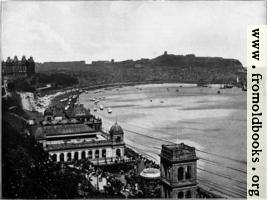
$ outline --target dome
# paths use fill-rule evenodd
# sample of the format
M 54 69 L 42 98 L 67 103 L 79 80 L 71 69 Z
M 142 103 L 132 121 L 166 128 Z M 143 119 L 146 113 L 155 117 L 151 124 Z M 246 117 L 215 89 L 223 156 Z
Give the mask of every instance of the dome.
M 160 170 L 156 168 L 147 168 L 143 170 L 140 174 L 141 177 L 151 179 L 156 179 L 160 178 Z
M 109 133 L 112 135 L 117 134 L 123 134 L 124 133 L 123 130 L 120 125 L 118 125 L 117 121 L 110 129 Z

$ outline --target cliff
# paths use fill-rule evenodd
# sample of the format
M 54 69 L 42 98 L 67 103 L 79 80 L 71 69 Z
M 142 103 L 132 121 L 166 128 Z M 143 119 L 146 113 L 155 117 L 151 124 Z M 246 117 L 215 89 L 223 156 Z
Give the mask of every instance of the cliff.
M 38 64 L 37 71 L 44 72 L 59 71 L 72 74 L 78 77 L 80 84 L 84 85 L 99 84 L 103 84 L 123 82 L 180 82 L 197 83 L 201 82 L 212 83 L 235 83 L 238 73 L 244 71 L 242 64 L 237 59 L 227 59 L 219 57 L 197 57 L 193 54 L 187 55 L 179 55 L 165 54 L 152 59 L 129 60 L 118 62 L 110 61 L 100 61 L 92 62 L 92 64 L 85 64 L 85 62 L 44 63 L 42 64 Z

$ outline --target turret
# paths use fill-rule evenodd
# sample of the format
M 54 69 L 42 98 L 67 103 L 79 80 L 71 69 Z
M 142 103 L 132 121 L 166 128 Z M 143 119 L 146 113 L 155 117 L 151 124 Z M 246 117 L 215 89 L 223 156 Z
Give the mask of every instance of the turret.
M 123 130 L 120 125 L 118 125 L 117 121 L 110 129 L 109 133 L 110 135 L 111 140 L 114 142 L 121 142 L 123 141 L 123 137 L 124 133 Z

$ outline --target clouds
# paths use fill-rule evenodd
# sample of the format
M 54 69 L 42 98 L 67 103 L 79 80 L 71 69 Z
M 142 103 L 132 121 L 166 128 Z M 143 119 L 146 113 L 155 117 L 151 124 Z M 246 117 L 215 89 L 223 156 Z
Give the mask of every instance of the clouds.
M 4 2 L 3 29 L 3 56 L 24 55 L 32 55 L 39 61 L 87 60 L 110 59 L 120 60 L 127 59 L 137 59 L 143 57 L 154 57 L 166 50 L 175 54 L 181 54 L 194 53 L 201 56 L 216 56 L 237 58 L 245 63 L 246 25 L 264 23 L 264 2 L 259 1 L 255 2 L 238 1 L 234 2 L 225 1 L 207 2 L 151 1 L 108 1 L 64 2 L 60 1 L 54 2 Z

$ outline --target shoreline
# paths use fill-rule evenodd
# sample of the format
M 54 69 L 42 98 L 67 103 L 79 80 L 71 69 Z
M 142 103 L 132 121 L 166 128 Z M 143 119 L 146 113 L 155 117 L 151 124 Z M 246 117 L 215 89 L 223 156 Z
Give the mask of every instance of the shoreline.
M 130 82 L 128 83 L 104 84 L 92 86 L 74 88 L 65 90 L 61 89 L 62 90 L 58 90 L 53 93 L 49 95 L 45 94 L 46 92 L 42 93 L 45 95 L 41 98 L 38 94 L 36 95 L 30 95 L 31 97 L 27 100 L 24 96 L 23 100 L 26 101 L 26 104 L 30 105 L 34 109 L 32 110 L 27 110 L 32 112 L 36 111 L 43 114 L 44 110 L 50 107 L 57 106 L 55 107 L 60 107 L 64 108 L 66 106 L 64 102 L 60 102 L 60 100 L 64 98 L 68 98 L 71 95 L 75 95 L 75 94 L 79 95 L 88 93 L 86 92 L 88 91 L 92 91 L 100 89 L 108 90 L 112 89 L 125 87 L 129 86 L 144 85 L 153 85 L 161 87 L 160 86 L 160 85 L 174 87 L 174 86 L 181 87 L 189 87 L 202 88 L 196 84 L 171 82 L 167 82 L 167 83 L 161 81 L 159 82 Z M 219 85 L 213 85 L 209 87 L 215 88 L 219 87 Z M 137 153 L 141 153 L 143 152 L 136 150 L 138 149 L 134 149 L 133 150 L 139 152 Z M 37 106 L 38 102 L 41 107 Z M 151 159 L 150 155 L 149 157 L 148 155 L 149 159 Z M 78 100 L 74 100 L 76 101 L 72 103 L 74 103 Z M 25 106 L 25 102 L 23 103 Z M 143 155 L 146 157 L 148 156 Z
M 82 90 L 91 90 L 89 91 L 100 89 L 104 89 L 106 90 L 114 88 L 121 87 L 143 85 L 147 85 L 168 84 L 174 84 L 181 87 L 182 86 L 189 85 L 192 87 L 202 87 L 204 86 L 198 86 L 198 83 L 186 82 L 164 81 L 144 81 L 140 82 L 122 82 L 106 84 L 99 84 L 91 86 L 87 86 L 81 85 L 78 86 L 76 85 L 64 88 L 62 88 L 54 90 L 49 90 L 41 92 L 19 92 L 22 98 L 22 100 L 25 100 L 23 95 L 21 94 L 33 94 L 33 96 L 31 95 L 27 95 L 32 97 L 29 98 L 30 101 L 27 103 L 24 102 L 24 106 L 26 104 L 32 105 L 30 109 L 28 105 L 24 107 L 29 108 L 25 110 L 32 111 L 36 111 L 42 113 L 44 112 L 44 110 L 50 107 L 55 98 L 59 97 L 60 98 L 65 95 Z M 222 89 L 219 87 L 223 84 L 214 83 L 211 84 L 205 84 L 207 85 L 203 87 L 206 87 Z M 85 92 L 83 91 L 78 93 L 80 94 L 79 95 Z M 41 105 L 45 103 L 45 106 Z

